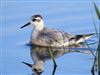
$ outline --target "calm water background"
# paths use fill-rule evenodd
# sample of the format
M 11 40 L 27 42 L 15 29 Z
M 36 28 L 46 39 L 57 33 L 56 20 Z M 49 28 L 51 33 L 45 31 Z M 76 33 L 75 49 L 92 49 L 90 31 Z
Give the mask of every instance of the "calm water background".
M 46 26 L 49 27 L 54 28 L 65 31 L 69 33 L 76 34 L 83 34 L 96 32 L 95 31 L 93 24 L 93 16 L 98 29 L 98 22 L 94 9 L 93 5 L 93 1 L 78 1 L 80 0 L 76 1 L 56 2 L 58 1 L 52 2 L 39 2 L 39 0 L 37 1 L 29 1 L 25 2 L 24 0 L 20 1 L 18 0 L 14 1 L 10 1 L 4 0 L 2 3 L 2 29 L 2 51 L 1 49 L 2 54 L 0 58 L 1 58 L 1 65 L 2 75 L 31 75 L 31 69 L 29 68 L 25 65 L 20 62 L 25 61 L 30 63 L 33 63 L 32 59 L 31 61 L 29 46 L 28 48 L 25 44 L 29 42 L 32 29 L 31 27 L 27 27 L 23 29 L 20 29 L 21 26 L 29 21 L 31 16 L 38 13 L 42 15 L 43 15 L 45 22 Z M 58 65 L 57 70 L 55 75 L 70 75 L 74 74 L 78 75 L 91 75 L 90 70 L 92 66 L 93 60 L 93 56 L 91 55 L 76 53 L 69 53 L 71 54 L 67 54 L 57 59 L 56 60 Z M 45 70 L 43 74 L 44 75 L 51 75 L 53 69 L 53 65 L 52 61 L 47 61 L 45 65 Z M 93 40 L 97 41 L 97 40 L 96 36 L 93 36 L 90 40 L 89 42 L 94 42 Z M 97 44 L 93 45 L 91 45 L 91 47 L 94 51 L 97 47 Z M 100 10 L 100 2 L 96 2 L 99 8 Z

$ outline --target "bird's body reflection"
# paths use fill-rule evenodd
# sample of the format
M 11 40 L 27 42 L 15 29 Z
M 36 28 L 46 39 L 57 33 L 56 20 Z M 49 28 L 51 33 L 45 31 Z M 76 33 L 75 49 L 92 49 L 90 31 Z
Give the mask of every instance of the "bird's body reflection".
M 57 48 L 51 47 L 50 49 L 53 54 L 55 58 L 61 57 L 63 55 L 67 53 L 74 52 L 78 52 L 87 54 L 92 53 L 88 50 L 77 50 L 73 48 L 81 48 L 86 46 L 83 44 L 77 44 L 79 45 L 75 45 L 65 48 L 67 47 L 63 47 L 59 48 L 61 47 Z M 49 51 L 48 52 L 49 47 L 45 47 L 34 45 L 33 44 L 30 48 L 31 52 L 31 56 L 34 61 L 39 60 L 37 59 L 45 61 L 49 59 L 51 59 L 51 57 Z
M 43 70 L 44 72 L 45 61 L 51 59 L 51 58 L 50 54 L 48 50 L 49 48 L 48 47 L 44 47 L 35 45 L 30 45 L 30 52 L 32 59 L 34 62 L 34 64 L 30 64 L 25 62 L 22 62 L 27 65 L 32 68 L 32 69 L 34 73 L 33 75 L 38 75 L 42 74 Z M 68 48 L 64 47 L 59 48 L 61 47 L 57 48 L 50 48 L 51 51 L 54 56 L 54 58 L 57 58 L 62 56 L 63 55 L 67 53 L 77 52 L 81 53 L 90 54 L 92 53 L 88 50 L 78 50 L 80 49 L 76 50 L 75 48 L 82 48 L 87 46 L 83 44 L 77 44 L 79 45 L 75 45 L 68 47 L 70 48 L 66 47 Z
M 36 46 L 32 46 L 31 49 L 31 54 L 33 58 L 35 57 L 36 58 L 37 56 L 39 60 L 45 60 L 43 61 L 50 59 L 50 57 L 51 59 L 50 54 L 48 50 L 49 48 L 47 47 Z M 61 48 L 51 48 L 50 49 L 52 52 L 55 58 L 62 56 L 64 53 L 65 55 L 65 49 Z M 35 56 L 36 54 L 36 57 Z

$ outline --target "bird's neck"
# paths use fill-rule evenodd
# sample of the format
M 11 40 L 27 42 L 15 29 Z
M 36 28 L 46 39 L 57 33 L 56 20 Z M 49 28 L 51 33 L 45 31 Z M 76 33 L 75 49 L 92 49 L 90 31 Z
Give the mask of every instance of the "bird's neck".
M 44 28 L 44 24 L 39 24 L 41 25 L 36 25 L 34 28 L 33 32 L 32 33 L 33 38 L 37 38 L 37 37 L 40 33 L 41 32 L 43 31 L 45 27 Z
M 40 24 L 35 25 L 34 30 L 35 31 L 42 31 L 44 28 L 44 23 L 40 23 Z

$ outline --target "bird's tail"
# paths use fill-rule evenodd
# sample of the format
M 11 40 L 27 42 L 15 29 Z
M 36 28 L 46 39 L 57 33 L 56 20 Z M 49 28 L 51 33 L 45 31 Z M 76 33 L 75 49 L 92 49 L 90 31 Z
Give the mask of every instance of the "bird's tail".
M 91 33 L 89 34 L 77 35 L 76 34 L 76 38 L 75 41 L 76 39 L 76 44 L 78 44 L 82 42 L 83 42 L 91 37 L 93 36 L 91 35 L 95 35 L 95 33 Z

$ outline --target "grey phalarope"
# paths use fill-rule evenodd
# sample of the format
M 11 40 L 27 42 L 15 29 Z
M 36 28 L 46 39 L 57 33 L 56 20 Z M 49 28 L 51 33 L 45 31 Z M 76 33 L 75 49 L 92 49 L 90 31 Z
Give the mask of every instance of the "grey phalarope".
M 31 17 L 31 21 L 26 24 L 25 25 L 20 28 L 22 28 L 29 25 L 32 25 L 34 28 L 32 32 L 31 37 L 30 43 L 35 45 L 49 47 L 67 47 L 71 45 L 79 44 L 80 42 L 84 42 L 84 38 L 85 40 L 91 37 L 91 35 L 95 34 L 94 33 L 92 34 L 78 35 L 73 35 L 60 31 L 59 30 L 46 28 L 42 17 L 41 15 L 34 15 Z
M 73 35 L 66 33 L 65 32 L 54 29 L 50 29 L 46 27 L 45 26 L 43 18 L 41 15 L 34 15 L 31 17 L 31 21 L 21 27 L 22 28 L 23 28 L 29 25 L 32 25 L 34 29 L 33 30 L 31 36 L 30 44 L 34 45 L 32 46 L 31 47 L 31 56 L 34 62 L 34 64 L 30 64 L 25 62 L 22 62 L 32 68 L 32 70 L 37 74 L 35 75 L 40 75 L 44 70 L 44 64 L 45 60 L 50 59 L 50 55 L 47 49 L 49 49 L 46 47 L 51 47 L 52 50 L 51 50 L 54 56 L 55 57 L 59 57 L 66 53 L 70 51 L 70 52 L 74 52 L 74 50 L 68 50 L 67 48 L 66 52 L 62 47 L 71 47 L 80 45 L 78 44 L 85 41 L 83 40 L 86 40 L 91 37 L 94 33 L 90 34 L 78 35 Z M 40 47 L 33 46 L 36 45 Z M 59 48 L 61 49 L 58 49 Z

